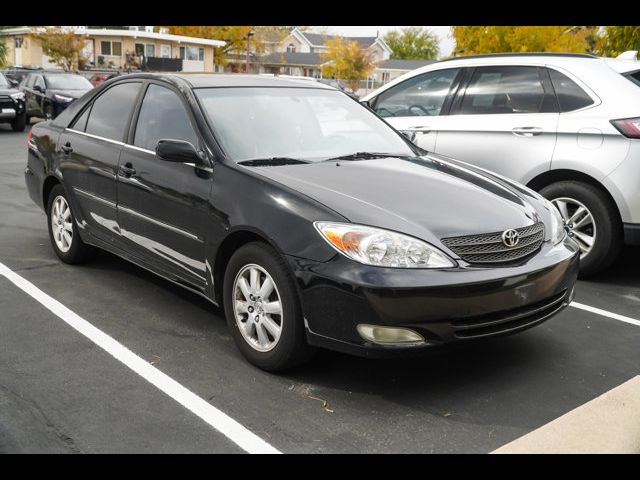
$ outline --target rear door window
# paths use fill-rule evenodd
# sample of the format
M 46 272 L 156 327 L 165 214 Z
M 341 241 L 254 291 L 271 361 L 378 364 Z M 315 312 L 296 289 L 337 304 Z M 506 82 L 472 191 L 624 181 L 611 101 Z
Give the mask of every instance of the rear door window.
M 119 84 L 112 87 L 98 97 L 94 102 L 86 124 L 86 132 L 98 136 L 117 141 L 123 141 L 125 132 L 127 128 L 130 116 L 138 95 L 141 83 L 137 82 L 130 82 Z
M 532 66 L 497 66 L 493 67 L 482 67 L 476 68 L 464 93 L 460 108 L 459 114 L 471 115 L 476 114 L 508 114 L 531 113 L 544 113 L 557 111 L 552 93 L 545 91 L 540 68 Z
M 549 69 L 551 80 L 557 97 L 561 112 L 568 112 L 584 108 L 594 103 L 593 99 L 579 86 L 575 82 L 565 75 L 554 69 Z

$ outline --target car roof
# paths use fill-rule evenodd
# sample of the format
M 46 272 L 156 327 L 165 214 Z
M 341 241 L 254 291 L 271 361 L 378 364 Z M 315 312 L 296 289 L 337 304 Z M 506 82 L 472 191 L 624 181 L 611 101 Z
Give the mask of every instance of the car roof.
M 193 88 L 222 87 L 282 87 L 309 88 L 333 90 L 333 88 L 318 82 L 310 82 L 298 79 L 292 79 L 259 75 L 235 74 L 214 74 L 192 73 L 143 73 L 139 74 L 122 75 L 117 78 L 121 79 L 142 78 L 163 79 L 175 83 L 181 83 Z

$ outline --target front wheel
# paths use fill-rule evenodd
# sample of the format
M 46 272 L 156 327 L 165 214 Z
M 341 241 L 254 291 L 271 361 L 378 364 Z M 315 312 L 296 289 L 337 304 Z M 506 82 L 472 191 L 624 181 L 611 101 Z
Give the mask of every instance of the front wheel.
M 302 313 L 295 285 L 282 258 L 274 249 L 264 243 L 254 242 L 243 246 L 235 252 L 229 261 L 225 274 L 223 289 L 225 313 L 228 325 L 237 346 L 248 361 L 262 369 L 269 371 L 280 371 L 301 364 L 312 356 L 314 349 L 307 344 Z
M 20 132 L 24 131 L 26 126 L 27 120 L 26 113 L 21 113 L 23 114 L 18 115 L 11 123 L 12 130 L 16 132 Z
M 570 236 L 577 242 L 580 248 L 580 278 L 586 278 L 596 274 L 606 269 L 616 258 L 622 248 L 623 240 L 622 226 L 616 206 L 603 191 L 592 185 L 577 181 L 562 181 L 546 186 L 539 193 L 552 202 L 560 211 Z
M 96 249 L 84 243 L 79 235 L 77 226 L 75 222 L 71 208 L 62 185 L 56 185 L 52 190 L 50 194 L 47 209 L 49 236 L 54 250 L 57 256 L 65 263 L 74 264 L 82 263 L 92 258 L 96 253 Z

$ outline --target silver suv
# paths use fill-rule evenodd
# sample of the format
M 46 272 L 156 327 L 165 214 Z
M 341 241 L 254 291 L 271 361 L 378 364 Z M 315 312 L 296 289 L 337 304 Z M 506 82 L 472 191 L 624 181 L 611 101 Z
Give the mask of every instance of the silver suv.
M 615 258 L 624 244 L 640 245 L 640 65 L 634 52 L 627 52 L 616 59 L 577 54 L 501 54 L 454 58 L 432 64 L 403 75 L 361 99 L 397 129 L 403 132 L 424 149 L 471 163 L 519 181 L 552 200 L 564 217 L 566 228 L 581 247 L 581 275 L 585 277 L 605 269 Z

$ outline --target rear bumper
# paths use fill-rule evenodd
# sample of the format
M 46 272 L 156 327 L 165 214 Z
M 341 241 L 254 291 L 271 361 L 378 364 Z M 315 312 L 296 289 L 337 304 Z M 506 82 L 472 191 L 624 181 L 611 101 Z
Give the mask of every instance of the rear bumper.
M 624 243 L 627 245 L 640 246 L 640 224 L 634 224 L 626 223 L 623 225 L 624 231 Z
M 555 247 L 545 246 L 537 255 L 518 266 L 494 268 L 462 267 L 446 270 L 413 270 L 372 267 L 358 264 L 339 255 L 327 263 L 317 263 L 288 258 L 298 280 L 309 343 L 316 345 L 362 356 L 384 356 L 413 351 L 444 344 L 513 333 L 535 326 L 556 314 L 570 303 L 578 273 L 579 255 L 573 242 L 568 241 Z M 402 327 L 417 331 L 426 341 L 421 343 L 398 345 L 382 345 L 366 341 L 357 333 L 356 326 L 361 323 L 374 325 Z

